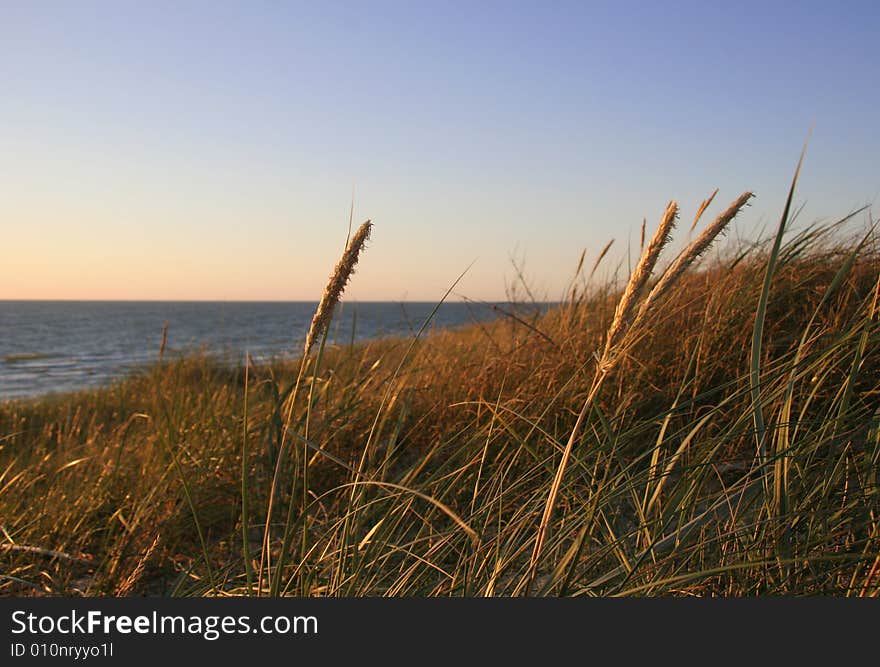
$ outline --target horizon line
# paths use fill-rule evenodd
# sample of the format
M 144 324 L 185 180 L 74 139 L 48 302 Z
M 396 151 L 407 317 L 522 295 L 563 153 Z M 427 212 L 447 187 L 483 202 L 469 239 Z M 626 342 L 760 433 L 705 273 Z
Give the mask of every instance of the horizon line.
M 14 302 L 71 303 L 257 303 L 318 304 L 321 300 L 292 299 L 288 300 L 280 299 L 122 299 L 82 298 L 0 298 L 0 303 Z M 560 300 L 527 301 L 517 302 L 504 299 L 493 300 L 473 299 L 465 297 L 459 297 L 455 299 L 434 300 L 418 299 L 369 299 L 341 300 L 339 304 L 407 303 L 423 304 L 464 303 L 475 305 L 487 305 L 503 303 L 507 304 L 514 303 L 554 304 L 564 303 Z

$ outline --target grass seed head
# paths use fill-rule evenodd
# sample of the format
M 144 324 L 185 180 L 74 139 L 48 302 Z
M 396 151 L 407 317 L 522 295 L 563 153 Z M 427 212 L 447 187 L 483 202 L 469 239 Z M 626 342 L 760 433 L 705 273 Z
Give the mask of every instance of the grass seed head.
M 675 223 L 678 212 L 678 204 L 674 201 L 670 201 L 654 235 L 648 244 L 635 268 L 619 301 L 610 327 L 607 334 L 606 351 L 610 349 L 630 322 L 633 311 L 652 273 L 661 252 L 670 239 Z
M 369 238 L 372 226 L 371 220 L 367 220 L 362 224 L 351 238 L 327 285 L 314 315 L 306 339 L 303 355 L 307 356 L 317 340 L 321 336 L 328 326 L 332 316 L 333 309 L 338 302 L 354 270 L 360 254 Z

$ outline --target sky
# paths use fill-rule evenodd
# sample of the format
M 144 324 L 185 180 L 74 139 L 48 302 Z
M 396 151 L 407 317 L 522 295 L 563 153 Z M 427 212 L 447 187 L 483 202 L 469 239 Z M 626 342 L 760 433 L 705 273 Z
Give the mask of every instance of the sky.
M 317 300 L 345 244 L 352 201 L 355 224 L 371 218 L 374 232 L 345 296 L 350 300 L 438 300 L 455 283 L 454 298 L 505 300 L 520 271 L 537 297 L 555 301 L 563 294 L 584 248 L 589 263 L 613 237 L 612 269 L 636 246 L 643 217 L 654 227 L 671 198 L 682 207 L 678 237 L 684 237 L 699 203 L 717 187 L 720 191 L 706 219 L 747 189 L 757 196 L 736 222 L 730 238 L 751 238 L 776 226 L 801 148 L 811 134 L 797 197 L 804 223 L 838 218 L 880 197 L 880 134 L 877 130 L 880 8 L 877 2 L 518 3 L 428 2 L 41 2 L 0 0 L 0 299 Z

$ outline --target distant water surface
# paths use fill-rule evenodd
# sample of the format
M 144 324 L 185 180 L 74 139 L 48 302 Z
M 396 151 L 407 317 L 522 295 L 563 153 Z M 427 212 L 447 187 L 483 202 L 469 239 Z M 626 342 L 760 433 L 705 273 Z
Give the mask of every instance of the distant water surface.
M 166 356 L 199 349 L 232 360 L 241 360 L 246 350 L 256 361 L 298 355 L 317 303 L 309 302 L 170 302 L 0 301 L 0 400 L 37 396 L 51 392 L 68 391 L 104 384 L 158 358 L 163 325 L 168 322 Z M 336 310 L 329 337 L 339 343 L 381 336 L 414 334 L 437 305 L 433 303 L 370 302 L 341 304 Z M 451 302 L 442 304 L 432 320 L 431 327 L 451 327 L 498 317 L 498 312 L 487 304 Z

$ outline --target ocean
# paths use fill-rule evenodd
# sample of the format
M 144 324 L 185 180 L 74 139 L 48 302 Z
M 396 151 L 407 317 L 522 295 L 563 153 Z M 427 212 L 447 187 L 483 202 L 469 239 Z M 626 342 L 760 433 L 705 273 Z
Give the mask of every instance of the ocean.
M 317 303 L 313 302 L 208 302 L 0 301 L 0 400 L 31 397 L 104 385 L 158 359 L 164 323 L 168 322 L 166 358 L 200 350 L 237 364 L 247 351 L 256 362 L 299 355 Z M 436 303 L 394 302 L 342 303 L 337 307 L 329 334 L 329 342 L 344 343 L 389 335 L 414 335 L 436 307 Z M 453 327 L 500 316 L 491 305 L 462 302 L 442 303 L 429 327 Z M 512 306 L 497 304 L 506 310 Z

